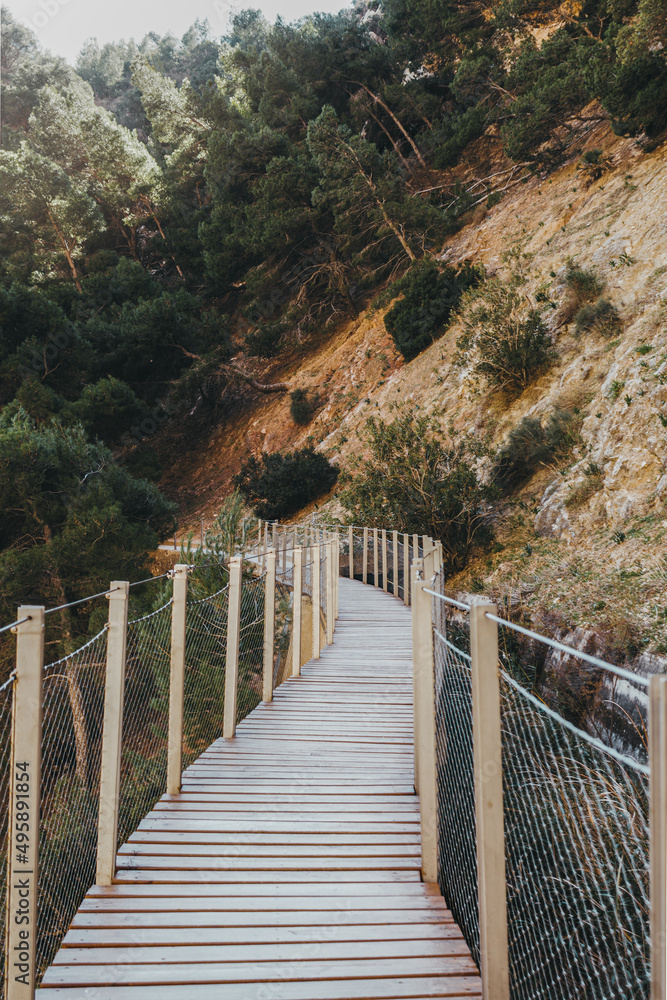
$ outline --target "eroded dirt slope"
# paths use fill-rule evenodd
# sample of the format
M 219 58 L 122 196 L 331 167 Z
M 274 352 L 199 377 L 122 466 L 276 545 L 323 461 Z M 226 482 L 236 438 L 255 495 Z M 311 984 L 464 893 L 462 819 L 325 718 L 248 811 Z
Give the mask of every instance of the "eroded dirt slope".
M 589 132 L 584 149 L 602 148 L 612 167 L 598 180 L 588 186 L 575 158 L 548 177 L 533 177 L 509 191 L 501 203 L 486 213 L 483 209 L 444 247 L 443 258 L 454 263 L 467 258 L 483 263 L 490 275 L 508 273 L 507 252 L 517 248 L 528 255 L 529 292 L 555 304 L 545 310 L 559 357 L 549 372 L 508 405 L 500 395 L 483 390 L 451 361 L 461 329 L 457 323 L 414 361 L 405 365 L 385 330 L 382 311 L 369 310 L 282 366 L 280 374 L 292 387 L 318 392 L 322 405 L 310 426 L 299 429 L 289 416 L 289 395 L 256 397 L 195 444 L 169 440 L 170 455 L 178 458 L 162 485 L 181 501 L 185 519 L 214 514 L 242 461 L 249 454 L 297 447 L 311 440 L 345 467 L 364 449 L 360 434 L 369 415 L 390 416 L 392 404 L 406 402 L 437 415 L 453 432 L 476 436 L 493 452 L 525 415 L 545 418 L 557 407 L 575 412 L 581 421 L 581 440 L 562 465 L 541 469 L 499 517 L 495 550 L 477 558 L 451 586 L 490 592 L 555 628 L 588 630 L 634 655 L 641 649 L 667 650 L 667 150 L 644 153 L 638 145 L 599 127 Z M 565 264 L 569 257 L 594 270 L 621 316 L 622 329 L 612 341 L 589 331 L 578 337 L 563 310 Z M 334 498 L 324 505 L 332 513 L 339 512 Z

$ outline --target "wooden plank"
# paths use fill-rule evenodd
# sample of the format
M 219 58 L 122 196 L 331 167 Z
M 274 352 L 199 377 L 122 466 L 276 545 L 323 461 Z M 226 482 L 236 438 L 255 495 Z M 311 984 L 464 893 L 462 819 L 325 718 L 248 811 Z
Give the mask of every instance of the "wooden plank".
M 163 928 L 179 931 L 190 930 L 193 934 L 205 930 L 200 939 L 206 939 L 210 929 L 224 934 L 232 928 L 290 928 L 292 932 L 301 928 L 307 932 L 311 927 L 323 924 L 336 928 L 344 920 L 346 928 L 373 927 L 382 930 L 394 924 L 405 924 L 409 919 L 411 927 L 437 926 L 438 932 L 451 926 L 459 934 L 457 925 L 445 907 L 406 906 L 391 909 L 375 907 L 355 909 L 336 910 L 312 906 L 306 909 L 273 908 L 269 905 L 263 908 L 220 911 L 170 911 L 152 912 L 148 918 L 143 912 L 135 913 L 96 911 L 78 913 L 73 920 L 71 934 L 75 929 L 86 933 L 97 929 L 102 935 L 112 930 L 130 934 L 156 931 L 160 933 Z
M 256 942 L 250 944 L 222 943 L 207 945 L 202 943 L 141 946 L 135 943 L 125 949 L 112 946 L 77 948 L 70 947 L 61 949 L 54 960 L 53 966 L 96 965 L 110 966 L 129 965 L 176 965 L 224 963 L 292 962 L 370 960 L 410 958 L 451 958 L 470 957 L 464 938 L 367 940 L 359 942 L 346 940 L 342 943 L 328 941 L 325 931 L 320 936 L 308 941 L 271 944 Z
M 348 981 L 313 982 L 307 981 L 282 983 L 278 1000 L 409 1000 L 438 1000 L 443 997 L 449 1000 L 463 1000 L 472 996 L 482 996 L 479 976 L 453 977 L 428 977 L 417 978 L 367 979 Z M 132 987 L 117 986 L 95 986 L 94 1000 L 184 1000 L 183 985 L 160 985 L 143 987 L 140 994 Z M 40 995 L 40 1000 L 91 1000 L 91 993 L 85 988 L 44 988 Z M 188 1000 L 221 1000 L 220 986 L 216 984 L 193 984 L 188 989 Z M 225 985 L 224 1000 L 249 1000 L 247 984 Z
M 179 877 L 181 872 L 191 873 L 194 880 L 204 873 L 210 881 L 213 873 L 231 873 L 239 870 L 245 873 L 267 873 L 300 872 L 305 864 L 310 872 L 343 872 L 362 871 L 367 873 L 388 870 L 402 870 L 419 871 L 419 865 L 414 857 L 390 856 L 359 857 L 327 855 L 323 857 L 304 856 L 279 857 L 250 857 L 246 854 L 239 856 L 181 855 L 176 862 L 174 855 L 122 854 L 117 857 L 116 881 L 122 881 L 129 871 L 155 872 L 155 878 L 168 877 L 170 873 L 175 878 Z
M 63 949 L 74 948 L 124 947 L 131 948 L 173 945 L 199 945 L 203 946 L 258 943 L 265 944 L 284 944 L 307 943 L 319 940 L 340 942 L 351 941 L 449 941 L 458 942 L 463 940 L 460 930 L 453 922 L 407 922 L 393 923 L 372 924 L 349 922 L 337 923 L 335 919 L 344 917 L 344 912 L 332 911 L 328 918 L 318 924 L 301 927 L 286 926 L 215 927 L 205 928 L 193 927 L 181 928 L 139 927 L 120 929 L 73 929 L 68 932 L 63 943 Z M 368 913 L 360 913 L 366 918 Z
M 470 957 L 446 958 L 410 958 L 378 962 L 351 959 L 347 961 L 277 962 L 253 963 L 217 963 L 174 965 L 147 964 L 106 966 L 51 966 L 44 975 L 43 982 L 45 986 L 80 986 L 161 985 L 207 983 L 215 984 L 240 983 L 282 983 L 291 981 L 344 980 L 382 977 L 388 979 L 403 977 L 423 978 L 436 976 L 459 977 L 474 975 L 477 970 Z
M 340 877 L 325 884 L 321 881 L 297 883 L 292 881 L 279 883 L 273 879 L 254 884 L 237 884 L 232 891 L 227 891 L 214 884 L 167 886 L 156 882 L 144 885 L 132 885 L 114 884 L 112 893 L 104 892 L 105 887 L 93 886 L 82 903 L 82 910 L 103 906 L 118 909 L 163 909 L 176 906 L 192 909 L 225 909 L 227 899 L 236 899 L 236 909 L 241 899 L 252 900 L 262 897 L 268 900 L 275 895 L 286 901 L 292 897 L 302 901 L 313 896 L 320 906 L 323 900 L 346 899 L 368 900 L 381 896 L 381 905 L 391 905 L 388 900 L 394 899 L 394 903 L 412 898 L 426 901 L 426 905 L 444 904 L 441 895 L 427 891 L 428 887 L 417 880 L 402 880 L 402 885 L 387 884 L 387 880 L 363 881 L 354 882 Z
M 374 845 L 380 847 L 386 844 L 409 845 L 420 845 L 420 831 L 409 833 L 376 833 L 360 834 L 347 831 L 341 834 L 309 834 L 298 831 L 287 834 L 261 831 L 243 834 L 243 845 L 263 846 L 268 851 L 274 848 L 279 849 L 286 845 L 294 848 L 300 845 L 309 846 L 342 848 L 357 845 L 365 846 Z M 191 832 L 164 830 L 135 832 L 124 847 L 142 844 L 172 844 L 183 849 L 189 844 L 212 845 L 239 844 L 239 838 L 236 832 L 222 833 L 197 831 Z
M 130 841 L 119 850 L 118 863 L 122 863 L 123 857 L 186 857 L 190 856 L 199 858 L 250 857 L 254 859 L 265 858 L 286 858 L 299 859 L 303 866 L 305 859 L 322 858 L 358 858 L 365 859 L 393 857 L 415 858 L 420 855 L 420 843 L 403 844 L 391 843 L 380 845 L 375 843 L 355 845 L 340 844 L 328 845 L 255 844 L 233 843 L 229 845 L 211 844 L 158 843 L 153 841 L 144 844 Z
M 254 871 L 246 867 L 238 870 L 220 871 L 180 871 L 174 868 L 168 870 L 124 869 L 118 871 L 115 880 L 116 884 L 143 882 L 153 882 L 172 883 L 183 882 L 193 886 L 201 883 L 218 884 L 240 884 L 263 883 L 267 878 L 267 868 Z M 314 883 L 321 889 L 323 883 L 341 879 L 340 871 L 310 869 L 280 871 L 275 869 L 268 869 L 273 883 Z M 388 883 L 404 881 L 419 881 L 419 870 L 411 866 L 405 870 L 399 868 L 383 870 L 362 869 L 358 872 L 347 868 L 344 875 L 349 882 L 356 878 L 361 882 L 375 881 Z

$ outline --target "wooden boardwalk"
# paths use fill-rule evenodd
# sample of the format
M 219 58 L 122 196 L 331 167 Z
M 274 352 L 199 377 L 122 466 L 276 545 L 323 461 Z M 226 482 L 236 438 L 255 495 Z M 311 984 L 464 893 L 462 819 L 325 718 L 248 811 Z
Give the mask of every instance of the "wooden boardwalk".
M 42 1000 L 350 1000 L 481 996 L 481 982 L 465 942 L 437 890 L 420 881 L 420 818 L 413 783 L 411 612 L 391 596 L 353 581 L 340 580 L 340 616 L 333 645 L 276 691 L 274 703 L 261 705 L 239 725 L 235 739 L 215 742 L 184 774 L 182 794 L 163 798 L 120 852 L 115 886 L 91 889 L 39 991 Z

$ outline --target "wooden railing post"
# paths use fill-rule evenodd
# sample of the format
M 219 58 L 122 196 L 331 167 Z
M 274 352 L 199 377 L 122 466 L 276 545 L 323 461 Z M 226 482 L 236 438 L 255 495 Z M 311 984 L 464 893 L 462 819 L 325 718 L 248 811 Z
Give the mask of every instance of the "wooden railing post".
M 497 614 L 495 605 L 478 599 L 471 607 L 470 617 L 472 667 L 472 700 L 476 831 L 479 898 L 480 950 L 482 980 L 484 1000 L 509 1000 L 509 975 L 502 767 L 500 688 L 498 648 L 498 626 L 486 617 L 487 613 Z
M 373 565 L 374 585 L 375 589 L 379 587 L 379 539 L 378 528 L 373 528 Z
M 413 727 L 414 759 L 415 791 L 419 794 L 419 749 L 420 751 L 418 724 L 419 716 L 419 696 L 420 692 L 416 672 L 416 665 L 418 661 L 418 653 L 417 638 L 419 633 L 417 615 L 418 610 L 413 601 L 412 608 L 412 648 L 413 670 Z M 411 582 L 411 590 L 415 580 L 419 578 L 423 571 L 423 563 L 419 560 L 415 560 L 410 563 L 408 572 Z
M 409 534 L 403 533 L 403 565 L 404 587 L 404 603 L 407 607 L 410 603 L 410 586 L 411 568 Z
M 9 778 L 9 814 L 5 951 L 5 1000 L 33 1000 L 35 988 L 37 945 L 37 909 L 40 809 L 42 721 L 42 684 L 44 664 L 44 607 L 22 606 L 18 611 L 16 665 L 16 678 L 13 691 L 11 752 Z
M 335 620 L 337 621 L 339 617 L 339 604 L 340 582 L 340 556 L 341 552 L 340 543 L 340 535 L 338 530 L 335 535 L 334 546 L 335 544 L 335 556 L 334 577 L 335 581 L 334 585 L 335 595 Z
M 348 529 L 349 562 L 349 579 L 354 579 L 354 530 L 351 525 Z
M 335 588 L 336 584 L 335 577 L 335 556 L 334 547 L 336 543 L 333 540 L 327 543 L 326 604 L 327 611 L 326 624 L 326 640 L 328 645 L 333 644 L 334 628 L 336 615 L 335 602 Z
M 649 800 L 651 928 L 651 987 L 650 1000 L 666 1000 L 667 996 L 667 676 L 652 676 L 650 680 L 649 697 L 649 734 L 650 790 Z
M 167 794 L 177 795 L 181 789 L 184 704 L 185 656 L 188 577 L 189 566 L 181 564 L 174 567 L 172 614 L 169 708 L 168 751 L 167 782 Z
M 437 829 L 436 711 L 435 684 L 431 596 L 424 591 L 429 581 L 419 579 L 419 560 L 413 563 L 413 626 L 414 630 L 413 649 L 413 666 L 415 713 L 415 732 L 418 745 L 418 789 L 420 804 L 422 848 L 422 880 L 427 883 L 436 883 L 438 874 Z
M 301 659 L 302 604 L 302 583 L 303 549 L 299 547 L 294 550 L 293 557 L 293 624 L 292 647 L 292 677 L 300 677 Z
M 427 539 L 424 548 L 425 552 L 424 557 L 424 578 L 430 587 L 434 575 L 436 571 L 435 569 L 436 551 L 435 546 Z
M 312 658 L 316 659 L 320 659 L 320 628 L 321 570 L 321 552 L 320 543 L 317 541 L 312 550 L 313 557 L 312 601 Z
M 223 738 L 229 739 L 234 737 L 236 729 L 240 638 L 241 603 L 242 591 L 242 561 L 240 557 L 235 557 L 230 560 L 229 575 L 228 610 L 225 685 L 223 721 Z
M 115 581 L 110 584 L 105 696 L 101 757 L 96 884 L 104 886 L 111 885 L 114 879 L 117 846 L 123 720 L 128 612 L 129 583 Z
M 368 567 L 368 547 L 369 535 L 368 528 L 364 526 L 363 533 L 363 559 L 362 582 L 367 585 Z
M 267 556 L 267 568 L 265 580 L 264 642 L 263 657 L 263 701 L 267 703 L 273 701 L 273 686 L 275 642 L 275 605 L 276 583 L 276 551 L 270 551 Z
M 258 517 L 257 524 L 257 558 L 259 562 L 259 556 L 260 556 L 262 540 L 262 519 Z
M 382 555 L 382 588 L 384 592 L 388 592 L 387 567 L 388 546 L 387 545 L 387 534 L 386 529 L 382 529 L 381 535 Z
M 398 531 L 393 529 L 392 534 L 392 592 L 394 596 L 398 596 L 398 571 L 399 567 L 398 554 Z

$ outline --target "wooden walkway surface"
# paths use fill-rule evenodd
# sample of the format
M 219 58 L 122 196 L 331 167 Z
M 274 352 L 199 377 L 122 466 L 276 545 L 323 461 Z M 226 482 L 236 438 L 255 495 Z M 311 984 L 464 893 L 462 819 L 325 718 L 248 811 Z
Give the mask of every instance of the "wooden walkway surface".
M 437 890 L 420 881 L 420 819 L 413 783 L 411 612 L 391 596 L 353 581 L 340 580 L 340 616 L 333 645 L 277 690 L 273 704 L 261 705 L 239 725 L 235 739 L 215 742 L 185 773 L 181 795 L 164 797 L 119 852 L 116 885 L 89 891 L 41 988 L 41 1000 L 350 1000 L 481 996 L 480 979 L 465 942 Z

